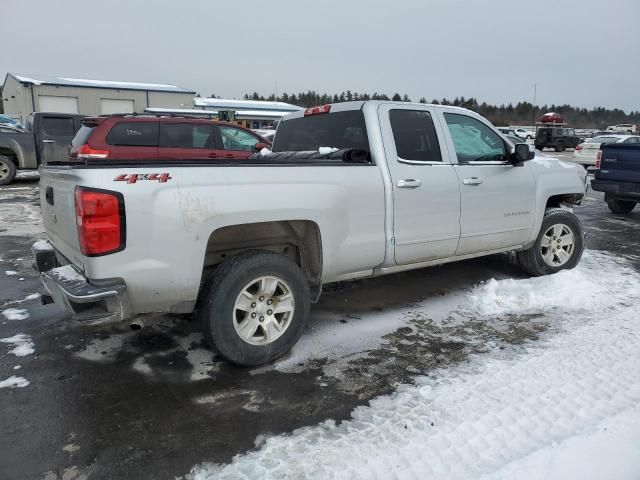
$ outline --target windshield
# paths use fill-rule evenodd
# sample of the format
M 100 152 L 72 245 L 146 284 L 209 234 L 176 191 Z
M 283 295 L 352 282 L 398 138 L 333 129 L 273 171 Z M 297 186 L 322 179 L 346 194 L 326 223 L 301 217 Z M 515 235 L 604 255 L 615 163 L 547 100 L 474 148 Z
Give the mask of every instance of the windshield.
M 368 138 L 363 114 L 361 110 L 350 110 L 341 112 L 308 116 L 282 121 L 278 127 L 273 145 L 273 152 L 292 151 L 308 151 L 317 150 L 321 147 L 328 147 L 340 149 L 353 148 L 369 151 Z

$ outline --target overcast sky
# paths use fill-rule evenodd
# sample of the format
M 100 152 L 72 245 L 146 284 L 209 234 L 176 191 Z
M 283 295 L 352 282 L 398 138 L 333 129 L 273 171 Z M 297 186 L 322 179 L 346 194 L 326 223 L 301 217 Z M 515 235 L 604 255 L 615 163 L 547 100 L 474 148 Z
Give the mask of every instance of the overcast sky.
M 407 93 L 413 100 L 465 96 L 495 104 L 531 100 L 537 82 L 537 104 L 566 103 L 588 107 L 601 106 L 640 111 L 640 0 L 366 0 L 259 0 L 144 0 L 3 0 L 0 21 L 0 75 L 8 72 L 127 81 L 170 83 L 194 89 L 204 96 L 240 97 L 255 90 L 266 96 L 276 91 L 289 93 L 310 90 L 332 93 L 342 91 Z

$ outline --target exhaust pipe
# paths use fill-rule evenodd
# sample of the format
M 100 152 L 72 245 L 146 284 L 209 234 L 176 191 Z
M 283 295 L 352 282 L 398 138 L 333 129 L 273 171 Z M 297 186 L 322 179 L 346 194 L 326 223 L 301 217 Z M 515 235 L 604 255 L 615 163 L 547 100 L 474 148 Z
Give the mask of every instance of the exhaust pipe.
M 138 319 L 134 319 L 130 324 L 130 329 L 133 331 L 138 331 L 144 328 L 144 324 L 142 320 Z

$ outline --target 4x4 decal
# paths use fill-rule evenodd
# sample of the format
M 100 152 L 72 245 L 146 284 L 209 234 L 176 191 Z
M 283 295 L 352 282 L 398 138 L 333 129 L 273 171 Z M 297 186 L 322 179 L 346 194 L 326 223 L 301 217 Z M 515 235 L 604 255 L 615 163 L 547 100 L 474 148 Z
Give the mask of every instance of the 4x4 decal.
M 157 181 L 161 183 L 165 183 L 172 178 L 169 173 L 149 173 L 147 174 L 122 174 L 115 177 L 114 181 L 123 181 L 132 184 L 138 181 L 146 180 Z

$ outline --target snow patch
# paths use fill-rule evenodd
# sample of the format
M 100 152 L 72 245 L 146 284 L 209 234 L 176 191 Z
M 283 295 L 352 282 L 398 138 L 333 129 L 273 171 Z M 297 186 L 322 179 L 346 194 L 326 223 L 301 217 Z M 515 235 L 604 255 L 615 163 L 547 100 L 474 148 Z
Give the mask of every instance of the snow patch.
M 42 239 L 40 239 L 33 244 L 32 247 L 33 250 L 42 251 L 49 251 L 53 250 L 53 246 L 47 241 Z
M 0 382 L 0 388 L 21 388 L 26 387 L 31 383 L 23 377 L 12 376 Z
M 263 156 L 267 156 L 272 154 L 272 151 L 269 149 L 265 147 L 260 150 L 260 155 Z
M 5 273 L 7 276 L 13 276 L 17 275 L 17 272 L 16 271 L 9 270 L 5 271 Z
M 640 292 L 640 275 L 612 256 L 589 252 L 574 271 L 537 279 L 495 281 L 474 288 L 467 300 L 467 308 L 489 315 L 538 312 L 553 320 L 561 332 L 523 348 L 495 349 L 486 354 L 472 356 L 468 362 L 415 380 L 415 385 L 400 386 L 394 394 L 377 398 L 353 411 L 351 419 L 338 424 L 331 420 L 259 442 L 260 448 L 235 457 L 229 465 L 205 464 L 194 468 L 188 478 L 196 480 L 241 478 L 246 479 L 304 478 L 323 479 L 381 478 L 420 479 L 517 479 L 536 480 L 540 478 L 637 478 L 640 460 L 640 317 L 635 313 Z
M 14 345 L 14 347 L 8 351 L 18 357 L 30 355 L 35 352 L 34 348 L 34 344 L 30 336 L 25 334 L 18 334 L 13 336 L 0 339 L 1 344 L 2 343 Z M 20 368 L 18 365 L 18 369 Z
M 520 280 L 511 279 L 499 280 L 491 279 L 483 285 L 474 289 L 470 295 L 474 307 L 481 315 L 494 315 L 538 313 L 551 310 L 585 312 L 612 308 L 628 300 L 628 288 L 634 284 L 633 280 L 637 277 L 637 273 L 621 264 L 617 265 L 610 255 L 599 252 L 586 251 L 579 267 L 572 270 L 565 270 L 553 275 Z M 611 265 L 616 268 L 606 268 L 598 271 L 602 264 Z M 593 270 L 594 274 L 586 275 L 585 270 Z M 640 291 L 636 290 L 638 297 L 640 297 Z
M 320 154 L 327 155 L 335 152 L 339 150 L 338 149 L 333 147 L 319 147 L 318 151 Z
M 29 318 L 29 314 L 26 309 L 10 308 L 2 311 L 2 315 L 8 320 L 13 320 L 17 321 L 24 320 Z

